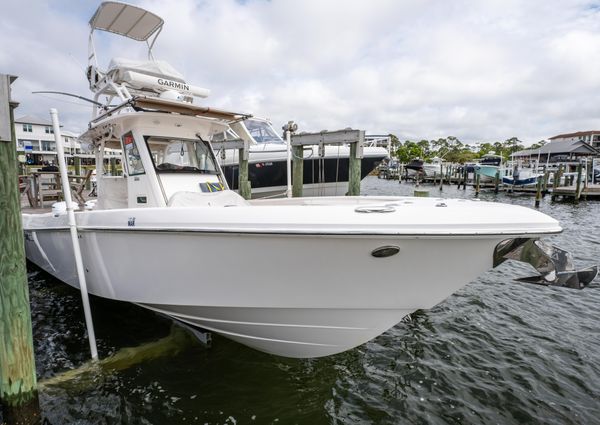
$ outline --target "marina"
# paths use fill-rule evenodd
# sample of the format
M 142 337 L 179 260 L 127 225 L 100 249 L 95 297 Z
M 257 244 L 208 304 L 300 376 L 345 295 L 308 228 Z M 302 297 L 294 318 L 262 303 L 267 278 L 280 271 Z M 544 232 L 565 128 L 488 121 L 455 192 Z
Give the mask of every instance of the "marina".
M 49 107 L 47 120 L 30 114 L 14 118 L 20 106 L 12 91 L 19 76 L 0 73 L 0 373 L 0 424 L 123 423 L 593 423 L 599 416 L 600 378 L 597 306 L 599 257 L 600 131 L 565 132 L 526 147 L 516 136 L 501 142 L 464 143 L 457 137 L 400 141 L 394 134 L 368 133 L 358 113 L 352 120 L 360 125 L 331 130 L 307 131 L 290 119 L 278 130 L 270 119 L 255 117 L 252 102 L 233 108 L 229 97 L 213 106 L 213 94 L 156 56 L 155 45 L 165 23 L 160 15 L 136 5 L 106 0 L 90 15 L 86 71 L 91 97 L 56 90 L 35 90 L 32 94 L 57 95 L 85 102 L 89 121 L 76 133 L 65 128 L 59 108 Z M 134 52 L 125 45 L 141 47 L 146 59 L 119 58 L 114 52 Z
M 67 384 L 44 386 L 40 393 L 41 409 L 51 424 L 84 420 L 94 423 L 128 422 L 133 423 L 332 423 L 339 422 L 396 423 L 400 422 L 457 423 L 488 423 L 547 422 L 562 423 L 595 423 L 598 415 L 600 368 L 597 308 L 600 298 L 595 288 L 576 292 L 515 284 L 514 279 L 531 272 L 517 263 L 507 264 L 486 273 L 428 312 L 421 309 L 369 343 L 342 354 L 315 360 L 298 360 L 269 356 L 215 335 L 210 349 L 194 339 L 170 354 L 117 371 L 96 370 Z M 79 293 L 31 265 L 28 274 L 31 291 L 35 352 L 40 383 L 86 362 L 89 356 Z M 158 340 L 170 334 L 170 321 L 128 304 L 91 297 L 101 359 L 122 349 Z M 554 243 L 574 252 L 576 263 L 582 266 L 597 261 L 599 222 L 580 218 L 600 215 L 600 203 L 554 203 L 546 196 L 539 207 L 565 223 L 565 232 L 552 238 Z M 362 184 L 366 195 L 412 195 L 413 186 L 369 177 Z M 531 198 L 502 193 L 482 192 L 482 200 L 531 206 Z M 461 190 L 447 186 L 444 196 L 473 198 L 474 189 Z M 436 268 L 437 259 L 429 255 L 428 264 Z M 88 378 L 94 385 L 82 385 Z

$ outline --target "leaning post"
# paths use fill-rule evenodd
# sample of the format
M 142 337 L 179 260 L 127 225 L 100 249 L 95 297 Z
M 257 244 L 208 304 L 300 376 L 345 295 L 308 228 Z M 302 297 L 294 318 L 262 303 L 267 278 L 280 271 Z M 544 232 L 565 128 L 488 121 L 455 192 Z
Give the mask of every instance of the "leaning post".
M 361 167 L 361 163 L 363 147 L 365 136 L 364 130 L 360 130 L 358 140 L 350 144 L 349 163 L 349 177 L 348 196 L 360 196 Z
M 0 325 L 0 402 L 2 406 L 3 420 L 10 423 L 36 424 L 39 420 L 39 408 L 32 335 L 32 328 L 25 260 L 24 242 L 20 210 L 20 202 L 16 148 L 16 139 L 14 129 L 14 109 L 18 104 L 10 99 L 10 86 L 17 77 L 0 74 L 0 236 Z

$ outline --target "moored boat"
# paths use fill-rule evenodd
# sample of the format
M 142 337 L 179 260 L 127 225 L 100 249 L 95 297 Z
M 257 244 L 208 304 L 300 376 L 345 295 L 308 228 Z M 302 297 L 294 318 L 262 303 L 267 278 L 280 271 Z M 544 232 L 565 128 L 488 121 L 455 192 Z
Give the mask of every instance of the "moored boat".
M 401 197 L 335 197 L 246 200 L 230 189 L 210 143 L 216 136 L 230 131 L 247 138 L 241 124 L 249 115 L 194 104 L 192 96 L 205 95 L 208 91 L 158 73 L 158 63 L 114 66 L 109 73 L 98 69 L 92 50 L 88 75 L 95 102 L 106 95 L 106 105 L 95 109 L 87 131 L 80 137 L 96 154 L 98 202 L 75 213 L 88 290 L 93 295 L 136 304 L 272 354 L 293 357 L 318 357 L 342 352 L 376 337 L 416 309 L 430 308 L 491 267 L 503 261 L 533 239 L 562 231 L 558 221 L 537 211 L 519 206 L 475 201 Z M 22 214 L 27 258 L 49 273 L 78 289 L 79 285 L 66 213 L 57 210 L 47 214 Z M 161 18 L 140 8 L 113 2 L 103 3 L 90 22 L 93 31 L 104 30 L 144 41 L 156 36 L 163 26 Z M 103 169 L 105 149 L 121 148 L 124 176 L 107 176 Z M 545 284 L 563 284 L 550 277 Z M 436 258 L 436 267 L 431 267 L 429 258 Z M 549 277 L 556 270 L 545 267 Z
M 249 148 L 249 180 L 251 184 L 253 198 L 270 197 L 284 194 L 286 190 L 287 150 L 284 140 L 280 137 L 267 120 L 253 117 L 240 122 L 242 126 L 246 129 L 250 143 Z M 344 196 L 347 191 L 349 172 L 349 158 L 350 148 L 346 145 L 324 145 L 321 153 L 318 145 L 304 147 L 304 183 L 303 192 L 304 196 Z M 361 179 L 367 176 L 382 160 L 388 156 L 387 148 L 375 146 L 364 146 L 361 162 Z M 226 150 L 220 163 L 230 188 L 234 190 L 238 189 L 239 158 L 237 150 Z M 235 139 L 241 138 L 230 129 L 225 136 Z M 223 135 L 217 135 L 218 140 L 223 140 Z

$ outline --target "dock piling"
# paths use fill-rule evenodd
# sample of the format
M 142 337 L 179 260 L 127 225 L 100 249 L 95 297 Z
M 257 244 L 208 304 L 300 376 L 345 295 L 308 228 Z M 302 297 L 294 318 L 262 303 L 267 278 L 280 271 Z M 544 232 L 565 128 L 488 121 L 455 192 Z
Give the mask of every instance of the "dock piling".
M 14 129 L 14 109 L 18 104 L 12 101 L 10 95 L 10 87 L 16 77 L 0 74 L 0 235 L 0 270 L 2 293 L 0 300 L 0 402 L 2 406 L 3 420 L 9 423 L 18 423 L 29 424 L 38 423 L 40 418 L 33 346 L 31 317 L 26 269 L 24 242 L 20 208 L 20 197 L 18 185 L 18 173 L 16 147 L 16 139 Z
M 359 136 L 359 141 L 350 144 L 349 163 L 349 177 L 348 196 L 360 196 L 361 169 L 362 147 L 364 141 L 365 133 L 361 129 Z
M 494 183 L 494 193 L 497 194 L 498 194 L 499 190 L 500 176 L 500 170 L 496 171 Z
M 303 169 L 304 157 L 304 148 L 301 144 L 300 146 L 292 146 L 293 160 L 293 165 L 292 188 L 292 197 L 303 197 L 303 177 L 304 173 Z
M 116 159 L 115 157 L 111 157 L 109 161 L 110 165 L 110 170 L 111 176 L 117 176 L 117 168 Z
M 537 180 L 536 189 L 535 206 L 537 209 L 540 205 L 540 203 L 542 196 L 543 177 L 538 176 Z
M 581 194 L 582 174 L 582 165 L 580 162 L 577 167 L 577 178 L 575 196 L 575 202 L 578 203 L 580 199 Z
M 249 166 L 248 160 L 249 150 L 249 144 L 247 140 L 244 140 L 244 147 L 238 150 L 239 161 L 238 178 L 238 191 L 241 196 L 246 200 L 251 199 L 251 183 L 249 180 L 249 174 L 248 170 Z

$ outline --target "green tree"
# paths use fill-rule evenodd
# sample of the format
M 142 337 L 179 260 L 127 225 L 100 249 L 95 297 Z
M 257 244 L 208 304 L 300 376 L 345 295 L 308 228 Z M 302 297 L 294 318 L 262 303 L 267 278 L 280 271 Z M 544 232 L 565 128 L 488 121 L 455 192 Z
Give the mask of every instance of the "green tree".
M 542 140 L 538 142 L 533 144 L 529 147 L 529 149 L 536 150 L 540 148 L 546 144 L 547 142 L 544 140 Z
M 405 142 L 400 144 L 400 146 L 396 150 L 396 156 L 399 160 L 399 161 L 403 163 L 407 163 L 416 158 L 420 158 L 422 155 L 422 147 L 418 144 L 414 142 L 406 140 Z
M 391 144 L 390 148 L 390 152 L 395 152 L 401 144 L 397 136 L 393 134 L 389 134 L 390 140 L 390 144 Z
M 493 144 L 487 142 L 479 145 L 478 154 L 480 156 L 486 155 L 494 152 L 495 150 Z
M 505 141 L 504 145 L 505 159 L 509 159 L 510 155 L 516 152 L 524 149 L 524 146 L 522 141 L 521 141 L 516 137 L 511 137 Z

